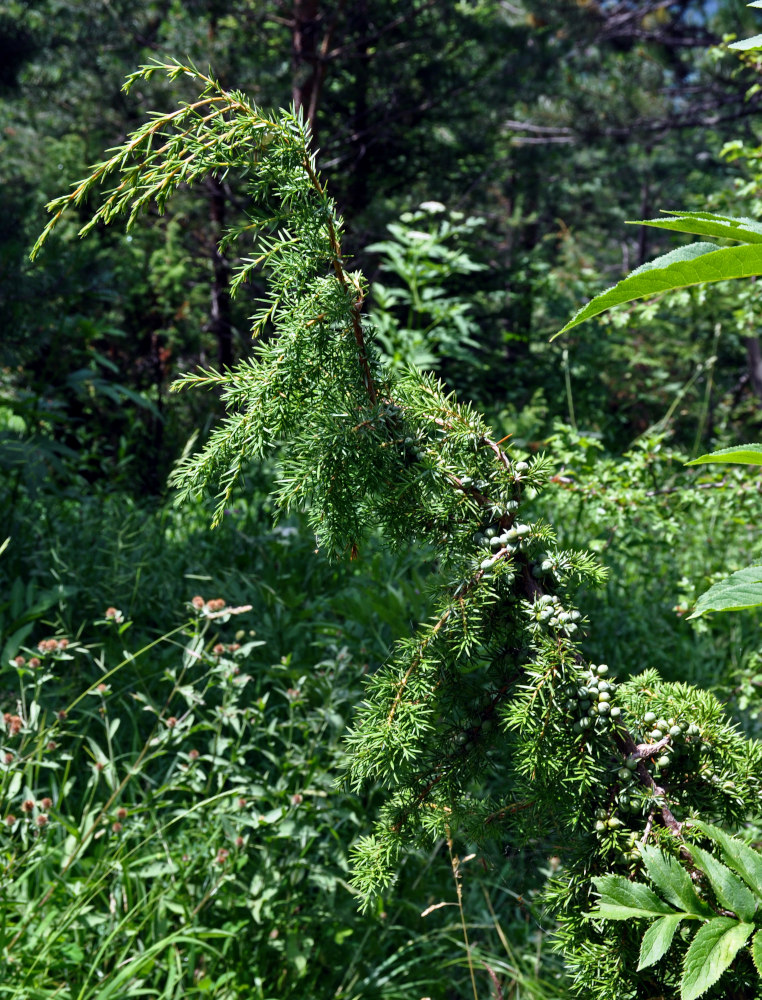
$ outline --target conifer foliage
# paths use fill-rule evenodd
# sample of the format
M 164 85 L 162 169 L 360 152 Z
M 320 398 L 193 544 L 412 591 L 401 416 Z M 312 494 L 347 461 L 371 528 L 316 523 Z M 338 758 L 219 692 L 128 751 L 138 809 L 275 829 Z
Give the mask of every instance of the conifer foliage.
M 225 235 L 225 244 L 247 243 L 233 287 L 263 268 L 270 282 L 267 298 L 253 319 L 254 355 L 230 370 L 183 375 L 174 388 L 204 387 L 220 391 L 229 410 L 200 453 L 183 461 L 174 477 L 182 499 L 217 483 L 216 523 L 248 462 L 276 448 L 283 468 L 275 506 L 307 509 L 319 545 L 339 559 L 352 558 L 369 532 L 380 529 L 393 546 L 429 545 L 437 596 L 434 616 L 398 642 L 391 660 L 372 674 L 348 740 L 347 782 L 355 789 L 380 782 L 388 791 L 384 808 L 355 850 L 355 882 L 366 904 L 393 879 L 402 851 L 447 839 L 478 844 L 490 839 L 516 846 L 553 835 L 564 845 L 561 869 L 547 887 L 547 902 L 557 917 L 573 988 L 583 997 L 700 996 L 718 979 L 738 996 L 756 996 L 754 964 L 759 895 L 748 890 L 735 910 L 721 886 L 722 827 L 742 823 L 762 794 L 762 747 L 739 736 L 710 693 L 662 681 L 653 669 L 629 679 L 583 655 L 587 623 L 572 604 L 575 587 L 602 581 L 603 571 L 588 553 L 559 551 L 550 525 L 526 517 L 526 502 L 547 485 L 552 463 L 541 456 L 525 462 L 496 440 L 480 415 L 429 375 L 383 369 L 362 307 L 368 289 L 362 275 L 348 270 L 341 246 L 342 223 L 316 169 L 308 131 L 298 116 L 285 112 L 269 115 L 189 65 L 156 63 L 129 77 L 126 87 L 155 73 L 189 77 L 202 89 L 199 98 L 168 114 L 155 114 L 67 195 L 51 203 L 52 218 L 35 249 L 35 254 L 64 211 L 106 188 L 84 231 L 125 216 L 129 227 L 149 204 L 162 208 L 177 186 L 235 170 L 247 177 L 251 202 L 247 224 Z M 714 978 L 696 974 L 696 943 L 690 932 L 701 921 L 720 930 L 726 962 L 714 965 Z M 653 902 L 649 881 L 661 887 L 657 942 L 652 914 L 614 912 L 616 897 Z M 676 933 L 678 905 L 688 899 L 694 909 L 687 933 Z M 666 870 L 684 891 L 664 889 Z

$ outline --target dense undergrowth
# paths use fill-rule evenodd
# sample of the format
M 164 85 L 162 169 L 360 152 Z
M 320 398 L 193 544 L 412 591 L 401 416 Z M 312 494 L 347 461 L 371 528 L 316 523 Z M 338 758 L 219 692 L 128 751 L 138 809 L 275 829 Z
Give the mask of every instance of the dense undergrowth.
M 125 496 L 101 497 L 80 503 L 44 492 L 22 500 L 0 565 L 3 660 L 2 857 L 3 996 L 119 997 L 125 995 L 239 997 L 365 997 L 454 996 L 468 982 L 467 962 L 447 847 L 407 860 L 398 881 L 370 914 L 360 918 L 348 874 L 348 848 L 365 827 L 375 796 L 350 794 L 336 787 L 344 755 L 341 739 L 362 692 L 363 676 L 385 658 L 393 640 L 426 612 L 428 598 L 422 580 L 427 552 L 393 556 L 376 544 L 351 566 L 334 564 L 314 552 L 314 538 L 301 518 L 272 529 L 263 492 L 237 496 L 223 527 L 210 535 L 205 510 L 144 507 Z M 548 865 L 544 849 L 506 858 L 499 846 L 462 866 L 472 960 L 485 990 L 493 974 L 530 997 L 555 998 L 560 988 L 560 960 L 550 952 L 548 928 L 532 901 Z M 489 892 L 482 877 L 485 867 L 492 873 Z
M 333 563 L 315 551 L 314 536 L 301 517 L 273 528 L 266 493 L 272 469 L 251 470 L 252 490 L 236 495 L 219 530 L 208 532 L 208 509 L 147 506 L 118 495 L 76 501 L 43 491 L 20 498 L 2 559 L 3 704 L 2 819 L 4 996 L 106 997 L 138 988 L 156 996 L 462 997 L 470 987 L 447 845 L 407 859 L 398 880 L 368 915 L 360 916 L 348 880 L 348 848 L 365 831 L 374 796 L 349 794 L 335 785 L 344 757 L 341 737 L 362 694 L 363 677 L 387 657 L 393 641 L 429 612 L 430 600 L 424 581 L 431 555 L 425 550 L 394 555 L 373 540 L 354 562 Z M 753 545 L 757 489 L 747 476 L 707 477 L 704 490 L 664 440 L 642 441 L 621 461 L 603 455 L 594 440 L 561 427 L 549 445 L 557 456 L 556 485 L 537 500 L 574 543 L 590 537 L 611 571 L 606 589 L 581 600 L 593 620 L 589 647 L 623 674 L 657 666 L 667 679 L 688 679 L 716 691 L 752 736 L 758 734 L 760 670 L 753 614 L 697 625 L 685 622 L 685 611 L 713 573 L 745 561 Z M 553 921 L 531 901 L 547 877 L 564 869 L 564 845 L 541 843 L 515 851 L 498 843 L 460 866 L 464 910 L 480 996 L 494 991 L 493 972 L 506 996 L 556 999 L 565 994 L 559 958 L 552 950 Z

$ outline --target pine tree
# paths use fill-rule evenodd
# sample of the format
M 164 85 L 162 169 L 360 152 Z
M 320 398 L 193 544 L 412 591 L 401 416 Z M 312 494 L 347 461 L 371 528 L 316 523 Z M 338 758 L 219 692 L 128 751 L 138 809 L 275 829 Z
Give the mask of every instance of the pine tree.
M 34 250 L 36 254 L 63 213 L 106 185 L 99 205 L 81 233 L 124 216 L 129 228 L 150 204 L 161 210 L 179 186 L 236 170 L 247 179 L 251 204 L 247 222 L 225 235 L 224 245 L 253 240 L 256 249 L 240 261 L 232 289 L 265 268 L 269 295 L 253 319 L 254 355 L 232 369 L 187 374 L 174 388 L 205 387 L 220 390 L 229 412 L 200 453 L 185 460 L 174 475 L 181 499 L 217 483 L 216 523 L 248 462 L 278 448 L 283 471 L 275 499 L 277 510 L 306 509 L 320 546 L 339 560 L 354 556 L 371 531 L 381 530 L 392 546 L 429 545 L 435 554 L 436 610 L 371 678 L 350 734 L 346 781 L 355 789 L 380 782 L 389 793 L 371 831 L 356 845 L 354 881 L 366 903 L 393 878 L 403 851 L 446 839 L 478 844 L 492 839 L 516 845 L 552 834 L 568 844 L 562 869 L 545 892 L 559 923 L 559 938 L 577 994 L 592 998 L 673 996 L 698 997 L 725 972 L 722 985 L 735 996 L 758 996 L 754 968 L 741 951 L 756 926 L 761 879 L 753 886 L 759 856 L 722 831 L 757 811 L 762 791 L 762 746 L 741 737 L 709 692 L 662 681 L 653 669 L 628 679 L 583 657 L 586 621 L 572 605 L 576 586 L 601 582 L 605 573 L 588 553 L 559 550 L 551 525 L 524 517 L 525 502 L 546 486 L 552 466 L 544 456 L 523 461 L 493 435 L 480 415 L 433 378 L 415 371 L 392 373 L 379 364 L 371 327 L 361 311 L 368 290 L 362 274 L 349 270 L 341 249 L 342 221 L 316 169 L 308 131 L 298 114 L 268 114 L 190 66 L 156 63 L 130 76 L 125 88 L 156 73 L 194 78 L 203 89 L 198 99 L 166 114 L 155 114 L 72 190 L 49 205 L 53 216 Z M 702 924 L 692 943 L 674 932 L 681 920 Z M 706 971 L 694 973 L 699 951 Z

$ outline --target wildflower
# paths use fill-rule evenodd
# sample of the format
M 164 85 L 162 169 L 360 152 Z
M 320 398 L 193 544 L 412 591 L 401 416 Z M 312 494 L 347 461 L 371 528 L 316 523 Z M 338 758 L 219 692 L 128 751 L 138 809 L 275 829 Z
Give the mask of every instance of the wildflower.
M 300 793 L 296 793 L 291 796 L 291 803 L 294 805 L 300 805 L 303 801 L 303 795 Z
M 69 641 L 67 638 L 63 638 L 58 641 L 58 648 L 62 649 L 66 649 L 68 647 Z
M 246 798 L 241 796 L 238 800 L 238 805 L 240 808 L 244 808 L 246 806 L 247 802 Z
M 53 742 L 52 740 L 47 743 L 46 747 L 48 751 L 52 751 L 56 749 L 57 749 L 58 744 L 54 741 Z
M 52 799 L 49 797 L 43 797 L 38 804 L 40 808 L 46 811 L 50 810 L 53 805 Z
M 4 761 L 6 765 L 10 765 L 14 760 L 14 755 L 10 752 L 6 752 L 4 756 Z
M 22 805 L 22 810 L 28 813 L 33 811 L 35 807 L 34 801 L 30 799 L 31 800 L 25 800 Z
M 178 721 L 176 717 L 171 716 L 166 719 L 166 726 L 171 729 L 175 727 Z
M 235 844 L 236 848 L 241 849 L 244 845 L 244 838 L 240 835 L 236 837 Z
M 120 609 L 113 607 L 108 607 L 105 612 L 105 619 L 113 621 L 117 624 L 121 624 L 124 620 L 124 616 Z
M 195 761 L 199 756 L 199 751 L 196 749 L 191 749 L 188 754 L 189 760 Z
M 116 821 L 111 824 L 111 829 L 113 833 L 120 833 L 124 827 L 121 822 Z
M 29 661 L 29 667 L 33 669 L 37 669 L 41 664 L 41 660 L 37 657 L 32 657 Z
M 437 214 L 446 211 L 446 207 L 442 202 L 431 200 L 423 202 L 419 205 L 419 209 L 430 214 Z
M 25 658 L 21 655 L 17 655 L 12 662 L 19 668 L 24 666 L 26 662 Z
M 125 807 L 121 807 L 116 810 L 116 815 L 119 820 L 123 820 L 128 816 L 128 811 Z
M 67 716 L 67 711 L 63 709 L 57 712 L 57 717 L 59 721 L 63 721 L 66 720 Z
M 191 603 L 193 607 L 199 610 L 203 608 L 205 603 L 204 599 L 201 595 L 197 595 L 192 598 Z
M 218 657 L 222 655 L 225 651 L 225 647 L 222 643 L 218 643 L 213 647 L 213 651 L 214 655 Z
M 13 826 L 16 822 L 16 818 L 13 814 L 9 814 L 4 818 L 4 823 L 9 827 Z
M 234 653 L 241 649 L 241 645 L 237 641 L 233 643 L 229 644 L 227 648 L 229 652 Z
M 96 690 L 101 694 L 104 694 L 110 690 L 110 685 L 103 683 L 99 683 Z
M 17 715 L 13 715 L 9 713 L 5 713 L 3 717 L 9 735 L 14 736 L 19 733 L 23 726 L 23 720 Z
M 36 818 L 35 822 L 36 822 L 37 826 L 41 828 L 47 825 L 49 821 L 49 817 L 45 814 L 39 814 Z
M 105 766 L 103 762 L 99 761 L 95 762 L 94 767 L 97 772 L 101 772 L 103 771 Z
M 289 688 L 286 693 L 289 700 L 294 701 L 299 698 L 301 693 L 299 688 Z
M 207 606 L 208 610 L 213 613 L 221 610 L 226 607 L 226 602 L 223 598 L 219 598 L 208 601 Z
M 219 864 L 223 864 L 229 856 L 229 851 L 224 848 L 219 848 L 215 860 L 215 862 Z

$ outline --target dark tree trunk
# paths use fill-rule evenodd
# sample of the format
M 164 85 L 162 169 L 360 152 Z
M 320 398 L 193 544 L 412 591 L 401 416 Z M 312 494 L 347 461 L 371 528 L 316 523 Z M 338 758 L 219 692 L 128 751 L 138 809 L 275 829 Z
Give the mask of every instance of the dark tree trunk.
M 760 346 L 759 338 L 755 336 L 746 338 L 746 342 L 749 382 L 754 392 L 758 399 L 762 399 L 762 353 Z
M 325 13 L 321 13 L 319 0 L 294 0 L 292 26 L 292 100 L 296 110 L 300 110 L 311 129 L 314 143 L 317 132 L 316 119 L 331 48 L 335 32 L 344 9 L 346 0 L 338 0 L 333 16 L 328 20 Z
M 648 226 L 641 226 L 639 230 L 638 247 L 638 266 L 645 264 L 648 258 Z M 650 209 L 650 187 L 647 175 L 643 182 L 641 190 L 640 219 L 646 219 L 649 217 Z
M 354 94 L 354 102 L 351 143 L 353 148 L 352 163 L 352 174 L 348 201 L 350 214 L 360 211 L 365 207 L 368 201 L 369 160 L 367 144 L 368 138 L 368 62 L 369 58 L 368 43 L 369 20 L 367 0 L 357 0 L 353 8 L 355 34 L 357 38 L 356 51 L 358 58 Z
M 319 0 L 294 0 L 293 13 L 292 46 L 292 100 L 296 111 L 301 110 L 306 120 L 313 124 L 311 113 L 315 101 L 319 78 L 318 51 L 317 41 L 320 24 Z
M 229 285 L 229 265 L 218 244 L 224 232 L 226 211 L 226 199 L 222 185 L 216 177 L 209 177 L 208 184 L 210 195 L 210 214 L 213 232 L 212 249 L 213 277 L 211 291 L 210 318 L 210 328 L 217 342 L 218 365 L 222 368 L 230 368 L 233 362 L 231 304 Z

